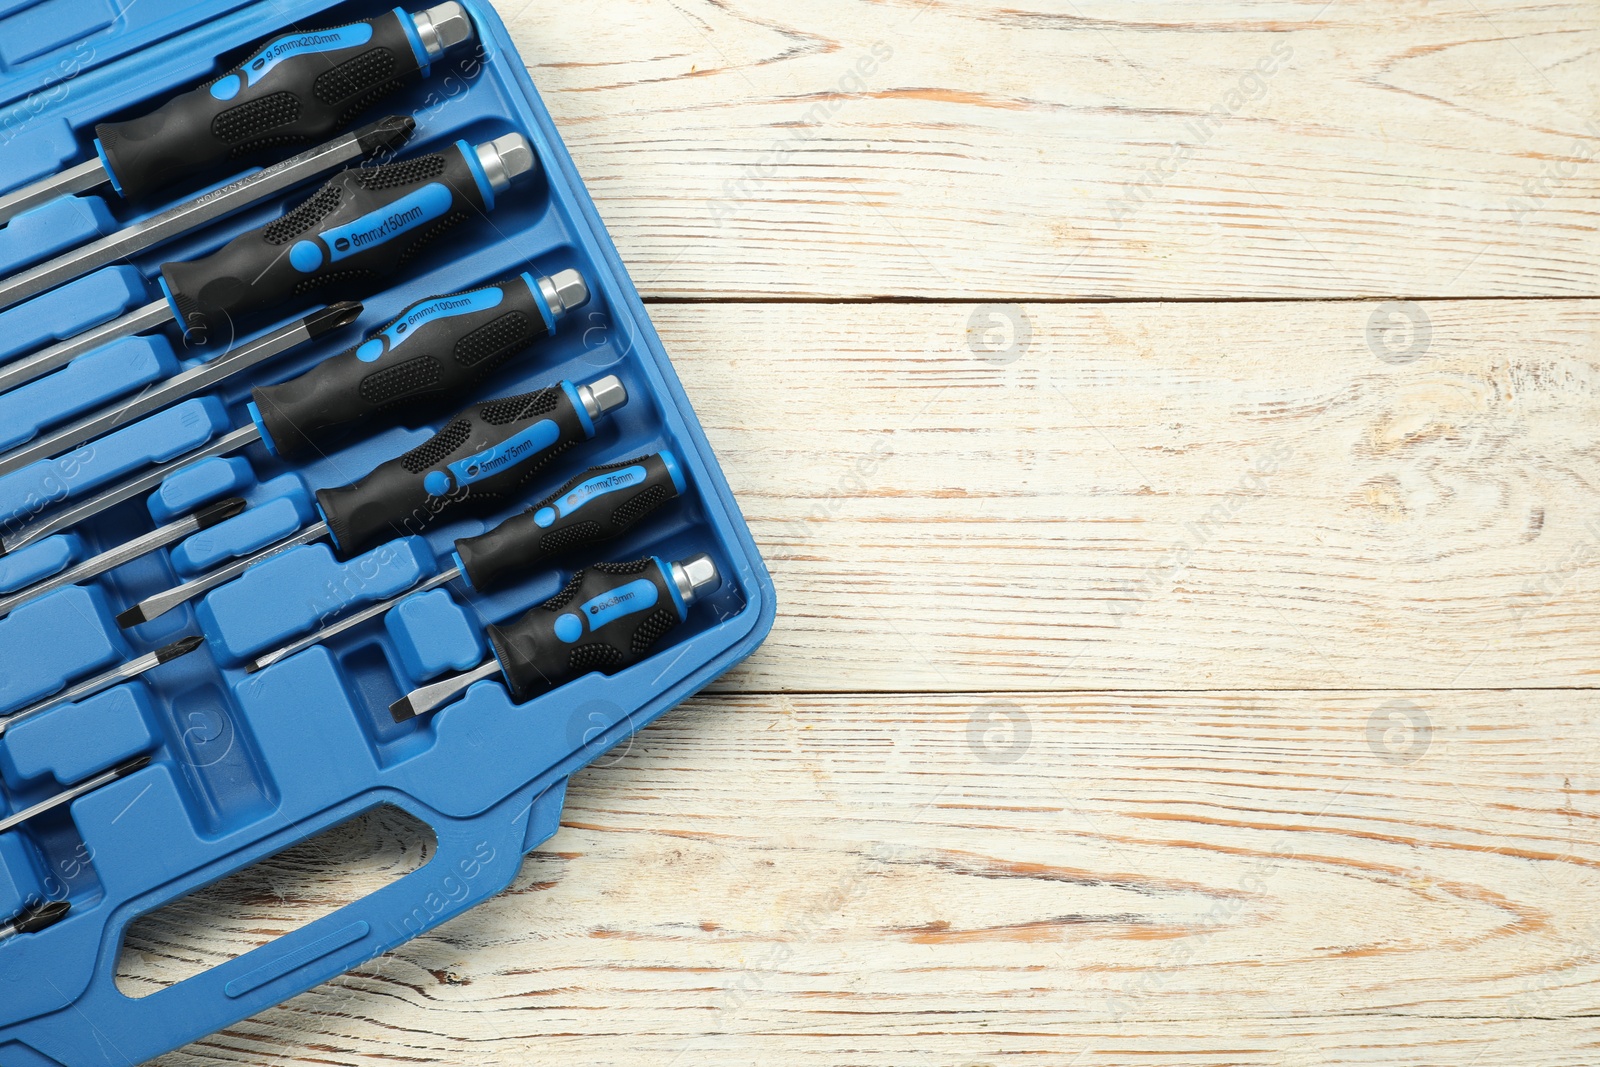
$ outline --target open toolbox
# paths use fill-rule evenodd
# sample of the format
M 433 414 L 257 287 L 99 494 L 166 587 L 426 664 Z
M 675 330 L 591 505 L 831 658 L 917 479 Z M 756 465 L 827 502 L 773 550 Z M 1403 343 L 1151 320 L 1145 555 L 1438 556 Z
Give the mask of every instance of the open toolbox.
M 774 621 L 773 585 L 654 329 L 500 19 L 487 4 L 462 0 L 472 37 L 445 50 L 405 10 L 366 0 L 139 0 L 0 0 L 0 195 L 96 158 L 97 124 L 131 120 L 198 86 L 222 106 L 285 55 L 318 50 L 333 30 L 372 21 L 354 43 L 409 48 L 420 77 L 357 94 L 344 129 L 392 115 L 415 119 L 411 135 L 333 179 L 383 197 L 383 207 L 334 226 L 320 176 L 0 311 L 0 371 L 139 308 L 172 306 L 175 323 L 129 333 L 0 393 L 0 459 L 109 407 L 129 414 L 108 431 L 0 475 L 0 704 L 0 827 L 0 905 L 0 1067 L 139 1063 L 272 1006 L 428 930 L 509 886 L 524 854 L 556 831 L 568 776 L 751 654 Z M 117 989 L 115 969 L 125 930 L 137 918 L 381 804 L 399 808 L 432 828 L 438 847 L 427 865 L 370 896 L 217 967 L 135 1000 Z M 142 195 L 117 183 L 33 206 L 0 227 L 0 277 L 14 274 L 220 188 L 252 168 L 238 165 Z M 242 289 L 284 298 L 256 314 L 194 314 L 192 290 L 162 265 L 208 258 L 259 231 L 275 240 L 274 270 L 312 272 L 327 285 L 253 275 Z M 293 388 L 295 378 L 334 360 L 366 401 L 337 416 L 336 444 L 289 440 L 329 390 Z M 147 413 L 136 404 L 164 383 L 213 368 L 273 335 L 292 337 L 256 362 Z M 470 368 L 458 397 L 429 394 L 418 342 Z M 92 560 L 143 538 L 155 546 L 73 581 Z M 190 582 L 204 593 L 148 608 Z M 278 161 L 323 138 L 280 148 Z

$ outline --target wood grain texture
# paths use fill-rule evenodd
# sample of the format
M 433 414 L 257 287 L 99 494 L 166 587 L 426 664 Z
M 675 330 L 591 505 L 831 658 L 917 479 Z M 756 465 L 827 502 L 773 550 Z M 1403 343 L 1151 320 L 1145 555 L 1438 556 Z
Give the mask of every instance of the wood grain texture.
M 215 1063 L 858 1064 L 862 1065 L 1095 1064 L 1592 1064 L 1600 999 L 1600 852 L 1594 832 L 1600 756 L 1596 693 L 1407 691 L 1366 693 L 977 695 L 965 697 L 700 697 L 575 779 L 560 833 L 532 856 L 511 891 L 360 971 L 160 1061 L 168 1067 Z M 236 924 L 275 927 L 295 910 L 263 891 Z M 367 837 L 345 837 L 364 869 L 375 869 Z
M 1596 201 L 1600 188 L 1600 7 L 1585 0 L 1201 0 L 1076 0 L 1018 7 L 993 0 L 737 0 L 594 0 L 575 6 L 512 1 L 499 5 L 639 285 L 650 296 L 1009 298 L 1593 295 L 1600 291 Z
M 1397 365 L 1374 354 L 1408 351 L 1412 338 L 1368 329 L 1406 316 L 1383 303 L 1016 305 L 996 310 L 952 305 L 662 307 L 656 316 L 779 585 L 780 620 L 765 647 L 723 686 L 749 690 L 908 691 L 1092 688 L 1368 688 L 1592 685 L 1598 669 L 1600 507 L 1594 494 L 1600 403 L 1600 310 L 1590 301 L 1484 302 L 1409 304 L 1430 329 L 1426 355 Z M 1025 351 L 974 354 L 973 317 L 1017 316 L 1032 337 Z
M 564 6 L 502 0 L 504 16 L 659 327 L 779 585 L 778 628 L 751 661 L 574 780 L 560 833 L 527 860 L 512 891 L 355 972 L 160 1060 L 161 1066 L 418 1064 L 883 1067 L 1439 1064 L 1587 1067 L 1600 1059 L 1600 709 L 1596 705 L 1600 435 L 1600 270 L 1600 7 L 1583 0 L 1067 0 L 1020 8 L 983 0 L 596 0 Z M 122 977 L 144 993 L 376 889 L 427 853 L 379 817 L 140 927 Z

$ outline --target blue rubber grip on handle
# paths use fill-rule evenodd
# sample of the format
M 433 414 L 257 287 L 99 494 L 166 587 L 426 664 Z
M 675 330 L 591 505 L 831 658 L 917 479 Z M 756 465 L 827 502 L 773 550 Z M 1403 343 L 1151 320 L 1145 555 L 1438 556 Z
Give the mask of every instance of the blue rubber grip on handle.
M 321 142 L 382 100 L 428 73 L 428 58 L 409 14 L 398 8 L 373 19 L 313 31 L 287 33 L 260 44 L 242 64 L 204 85 L 174 97 L 152 112 L 127 121 L 102 123 L 95 128 L 97 147 L 116 191 L 133 200 L 191 176 L 283 156 L 296 148 Z
M 462 141 L 443 151 L 377 167 L 355 167 L 335 176 L 312 197 L 274 223 L 239 236 L 214 253 L 194 261 L 164 263 L 161 283 L 190 342 L 203 343 L 236 335 L 235 320 L 282 307 L 309 294 L 324 302 L 368 297 L 455 225 L 493 210 L 495 195 L 472 146 Z

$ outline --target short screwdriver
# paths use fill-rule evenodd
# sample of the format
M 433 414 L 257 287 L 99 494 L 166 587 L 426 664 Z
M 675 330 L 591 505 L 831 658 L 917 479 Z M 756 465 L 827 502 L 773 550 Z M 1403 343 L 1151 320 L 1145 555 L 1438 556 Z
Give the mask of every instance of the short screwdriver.
M 702 554 L 672 564 L 655 557 L 629 563 L 599 564 L 577 572 L 560 594 L 510 623 L 485 628 L 493 656 L 474 670 L 419 689 L 389 706 L 395 722 L 403 722 L 439 708 L 476 683 L 501 675 L 515 703 L 521 704 L 550 689 L 594 670 L 610 675 L 646 659 L 659 639 L 687 618 L 689 606 L 719 589 L 722 580 L 710 556 Z
M 370 294 L 417 256 L 426 245 L 469 217 L 490 211 L 515 178 L 536 166 L 531 146 L 524 136 L 515 133 L 473 146 L 462 140 L 443 151 L 377 167 L 349 169 L 330 180 L 312 197 L 273 223 L 238 237 L 210 255 L 193 261 L 165 263 L 159 272 L 163 299 L 0 368 L 0 391 L 26 383 L 111 340 L 176 322 L 184 329 L 186 341 L 200 345 L 229 338 L 234 319 L 274 309 L 310 293 L 325 299 L 357 299 Z
M 392 609 L 400 601 L 460 579 L 474 592 L 488 592 L 531 574 L 551 559 L 619 537 L 665 504 L 686 492 L 686 477 L 674 453 L 665 451 L 622 462 L 597 466 L 577 476 L 548 497 L 484 534 L 456 541 L 454 549 L 455 564 L 409 591 L 369 606 L 317 632 L 255 659 L 245 669 L 254 674 L 299 652 L 326 641 Z M 149 601 L 134 610 L 150 611 Z
M 318 490 L 316 500 L 322 519 L 253 557 L 170 589 L 118 616 L 120 626 L 135 626 L 236 577 L 251 565 L 287 550 L 327 538 L 341 559 L 348 559 L 385 541 L 421 534 L 446 515 L 493 510 L 512 499 L 552 460 L 596 434 L 595 421 L 627 403 L 627 393 L 618 377 L 608 376 L 583 386 L 567 382 L 533 393 L 485 402 L 458 413 L 432 439 L 400 457 L 383 464 L 355 484 Z
M 260 442 L 279 458 L 296 461 L 319 455 L 351 430 L 367 430 L 398 415 L 457 402 L 508 360 L 558 329 L 566 317 L 589 301 L 589 289 L 577 270 L 562 270 L 547 278 L 527 273 L 464 292 L 417 301 L 361 344 L 329 359 L 297 378 L 278 385 L 255 388 L 249 409 L 253 422 L 195 451 L 171 459 L 94 497 L 51 513 L 0 538 L 0 555 L 15 552 L 152 489 L 172 473 L 204 459 L 227 454 Z M 78 435 L 71 426 L 58 434 L 66 440 Z M 53 437 L 49 452 L 66 447 Z
M 96 126 L 96 158 L 0 198 L 0 224 L 56 198 L 110 184 L 115 192 L 131 201 L 192 176 L 269 157 L 285 147 L 315 143 L 345 127 L 360 114 L 430 72 L 430 64 L 473 35 L 472 23 L 459 3 L 448 2 L 411 15 L 399 8 L 375 18 L 321 31 L 283 34 L 262 44 L 238 67 L 141 117 Z

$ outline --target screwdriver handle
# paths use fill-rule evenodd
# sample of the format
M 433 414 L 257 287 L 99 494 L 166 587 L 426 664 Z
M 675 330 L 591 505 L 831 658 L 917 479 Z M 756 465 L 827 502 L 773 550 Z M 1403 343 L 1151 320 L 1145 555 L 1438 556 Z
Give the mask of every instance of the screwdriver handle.
M 509 624 L 487 626 L 486 633 L 515 703 L 523 703 L 542 692 L 593 670 L 613 674 L 646 658 L 658 640 L 687 617 L 687 609 L 667 563 L 654 557 L 630 563 L 598 564 L 576 573 L 560 594 Z
M 319 490 L 316 498 L 340 557 L 346 559 L 390 539 L 421 534 L 448 514 L 494 509 L 505 504 L 552 459 L 595 434 L 594 424 L 574 385 L 562 381 L 558 386 L 532 393 L 486 402 L 460 412 L 425 444 L 376 468 L 369 475 L 348 487 Z
M 576 477 L 547 498 L 482 535 L 456 541 L 455 550 L 462 574 L 475 591 L 489 591 L 525 576 L 550 558 L 620 536 L 661 506 L 686 492 L 686 479 L 676 457 L 669 450 L 627 461 L 594 467 Z
M 322 293 L 325 299 L 359 298 L 370 294 L 416 256 L 430 242 L 474 214 L 493 209 L 495 192 L 473 146 L 462 140 L 444 151 L 377 167 L 349 169 L 332 179 L 307 201 L 269 225 L 236 238 L 210 256 L 162 265 L 162 286 L 190 340 L 197 344 L 232 334 L 224 325 L 233 318 L 276 308 L 305 293 Z
M 128 121 L 103 123 L 96 126 L 97 148 L 118 193 L 131 200 L 196 174 L 219 170 L 228 164 L 247 164 L 285 148 L 319 142 L 348 125 L 360 114 L 429 72 L 428 55 L 410 14 L 398 9 L 372 19 L 322 31 L 285 34 L 263 43 L 245 62 L 210 83 L 175 97 L 151 113 Z
M 298 461 L 316 455 L 320 446 L 360 421 L 452 398 L 458 398 L 511 358 L 554 330 L 556 316 L 532 275 L 526 274 L 476 290 L 416 302 L 358 346 L 330 358 L 300 376 L 282 384 L 253 389 L 250 411 L 268 447 L 285 460 Z

